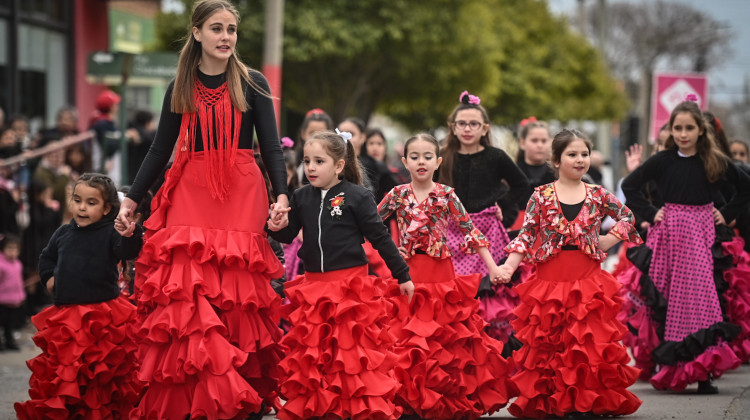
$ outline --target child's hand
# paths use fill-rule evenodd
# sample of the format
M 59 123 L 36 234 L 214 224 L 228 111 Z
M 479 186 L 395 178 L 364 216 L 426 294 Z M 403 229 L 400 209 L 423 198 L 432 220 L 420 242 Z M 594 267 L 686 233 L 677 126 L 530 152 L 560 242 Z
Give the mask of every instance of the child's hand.
M 664 212 L 663 207 L 659 209 L 654 217 L 654 223 L 658 223 L 662 221 L 664 216 Z
M 53 291 L 54 287 L 54 281 L 55 283 L 54 276 L 49 278 L 46 283 L 47 290 L 51 293 Z
M 503 214 L 502 210 L 499 205 L 498 207 L 496 204 L 496 213 L 495 215 L 498 220 L 502 222 L 503 218 Z
M 401 246 L 397 248 L 399 252 L 402 257 L 402 258 L 407 259 L 408 257 L 408 253 L 405 247 Z
M 286 223 L 282 223 L 281 221 L 275 221 L 272 219 L 268 219 L 267 221 L 267 225 L 269 229 L 270 230 L 276 232 L 274 231 L 279 231 L 288 225 L 288 220 L 287 218 Z
M 493 284 L 504 283 L 509 283 L 515 270 L 507 264 L 504 264 L 490 271 L 490 279 Z
M 408 281 L 399 285 L 400 290 L 402 295 L 404 295 L 408 297 L 408 302 L 411 302 L 414 293 L 415 287 L 412 281 Z
M 131 199 L 127 197 L 122 200 L 120 210 L 115 221 L 115 230 L 124 237 L 131 237 L 135 229 L 134 211 L 138 204 Z
M 269 228 L 273 230 L 280 230 L 288 225 L 288 214 L 291 209 L 289 206 L 288 199 L 286 195 L 282 194 L 277 197 L 277 202 L 271 205 L 270 210 L 270 220 L 273 221 L 274 226 L 279 226 L 278 229 L 273 229 L 269 224 Z
M 601 250 L 606 252 L 617 243 L 620 239 L 615 236 L 611 234 L 607 234 L 605 235 L 600 235 L 598 243 Z
M 713 211 L 713 215 L 714 221 L 716 225 L 721 225 L 726 224 L 726 222 L 724 218 L 722 213 L 717 209 L 714 206 Z

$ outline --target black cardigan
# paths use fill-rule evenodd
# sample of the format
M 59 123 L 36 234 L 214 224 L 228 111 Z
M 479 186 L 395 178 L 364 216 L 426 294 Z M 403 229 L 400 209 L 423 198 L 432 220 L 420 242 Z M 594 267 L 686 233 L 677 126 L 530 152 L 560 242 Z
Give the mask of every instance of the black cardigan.
M 349 268 L 367 264 L 368 260 L 362 247 L 365 237 L 369 240 L 384 260 L 394 277 L 401 283 L 410 281 L 409 269 L 377 212 L 377 207 L 372 195 L 367 189 L 344 180 L 328 191 L 322 200 L 321 189 L 307 185 L 295 191 L 290 202 L 289 225 L 278 232 L 268 231 L 273 238 L 283 243 L 291 243 L 303 227 L 303 244 L 298 254 L 307 272 L 322 272 Z M 342 215 L 332 215 L 331 200 L 343 193 L 343 202 L 339 207 Z
M 42 284 L 46 286 L 47 281 L 54 275 L 55 280 L 53 295 L 55 305 L 70 304 L 80 304 L 102 302 L 117 298 L 120 294 L 118 283 L 118 264 L 121 260 L 136 258 L 141 248 L 143 232 L 139 224 L 131 237 L 123 237 L 115 231 L 113 220 L 104 219 L 85 227 L 80 227 L 73 221 L 58 228 L 41 254 L 39 264 L 39 272 Z

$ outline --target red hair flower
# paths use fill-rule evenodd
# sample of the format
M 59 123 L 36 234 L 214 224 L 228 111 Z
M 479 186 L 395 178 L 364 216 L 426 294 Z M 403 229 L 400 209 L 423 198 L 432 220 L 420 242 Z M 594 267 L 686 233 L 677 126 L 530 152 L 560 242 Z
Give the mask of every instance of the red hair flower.
M 536 122 L 537 120 L 534 116 L 530 116 L 530 117 L 523 119 L 520 124 L 520 127 L 523 127 L 528 124 L 532 122 Z
M 697 95 L 693 93 L 689 93 L 685 98 L 685 101 L 695 102 L 697 103 L 699 99 Z

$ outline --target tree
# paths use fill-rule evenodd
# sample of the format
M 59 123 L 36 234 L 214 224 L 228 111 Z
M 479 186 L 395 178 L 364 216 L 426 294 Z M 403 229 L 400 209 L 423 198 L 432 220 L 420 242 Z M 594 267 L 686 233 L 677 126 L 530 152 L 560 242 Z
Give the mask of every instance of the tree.
M 687 5 L 659 0 L 651 2 L 629 3 L 614 3 L 601 8 L 601 3 L 590 6 L 587 15 L 587 32 L 591 35 L 600 31 L 602 25 L 606 25 L 607 41 L 603 52 L 613 72 L 634 88 L 630 90 L 633 103 L 637 104 L 637 113 L 643 121 L 648 121 L 653 75 L 657 68 L 666 66 L 676 71 L 704 72 L 719 64 L 731 54 L 729 43 L 732 36 L 726 25 Z M 641 124 L 640 139 L 647 139 L 648 124 Z
M 566 22 L 551 15 L 544 0 L 434 0 L 427 2 L 392 0 L 373 2 L 349 0 L 285 0 L 283 99 L 285 107 L 300 113 L 314 107 L 325 108 L 337 121 L 352 114 L 367 119 L 376 110 L 388 114 L 414 129 L 427 129 L 444 124 L 447 114 L 457 103 L 459 93 L 464 90 L 480 95 L 496 123 L 513 123 L 531 114 L 547 119 L 598 118 L 618 118 L 627 108 L 627 103 L 596 49 L 582 37 L 570 31 Z M 246 62 L 259 68 L 262 49 L 264 0 L 245 0 L 242 6 L 237 49 Z M 164 15 L 159 18 L 159 38 L 170 41 L 184 34 L 190 7 L 182 16 Z

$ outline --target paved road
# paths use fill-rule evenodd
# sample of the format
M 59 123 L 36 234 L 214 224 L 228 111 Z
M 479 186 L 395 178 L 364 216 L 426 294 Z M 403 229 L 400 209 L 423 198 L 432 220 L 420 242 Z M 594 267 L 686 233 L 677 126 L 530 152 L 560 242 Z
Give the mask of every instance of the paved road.
M 639 382 L 629 389 L 640 397 L 644 402 L 640 409 L 633 415 L 624 418 L 630 420 L 670 420 L 675 419 L 698 420 L 710 419 L 733 420 L 750 419 L 750 366 L 744 365 L 738 369 L 726 374 L 716 382 L 720 389 L 719 395 L 707 396 L 695 394 L 696 384 L 682 393 L 658 392 L 647 383 Z M 15 419 L 14 402 L 28 399 L 28 381 L 30 373 L 24 364 L 25 360 L 34 357 L 38 352 L 31 340 L 31 328 L 20 332 L 19 341 L 23 349 L 19 352 L 0 352 L 0 420 Z M 505 409 L 498 413 L 483 418 L 500 419 L 512 419 Z M 273 416 L 265 416 L 270 420 Z

